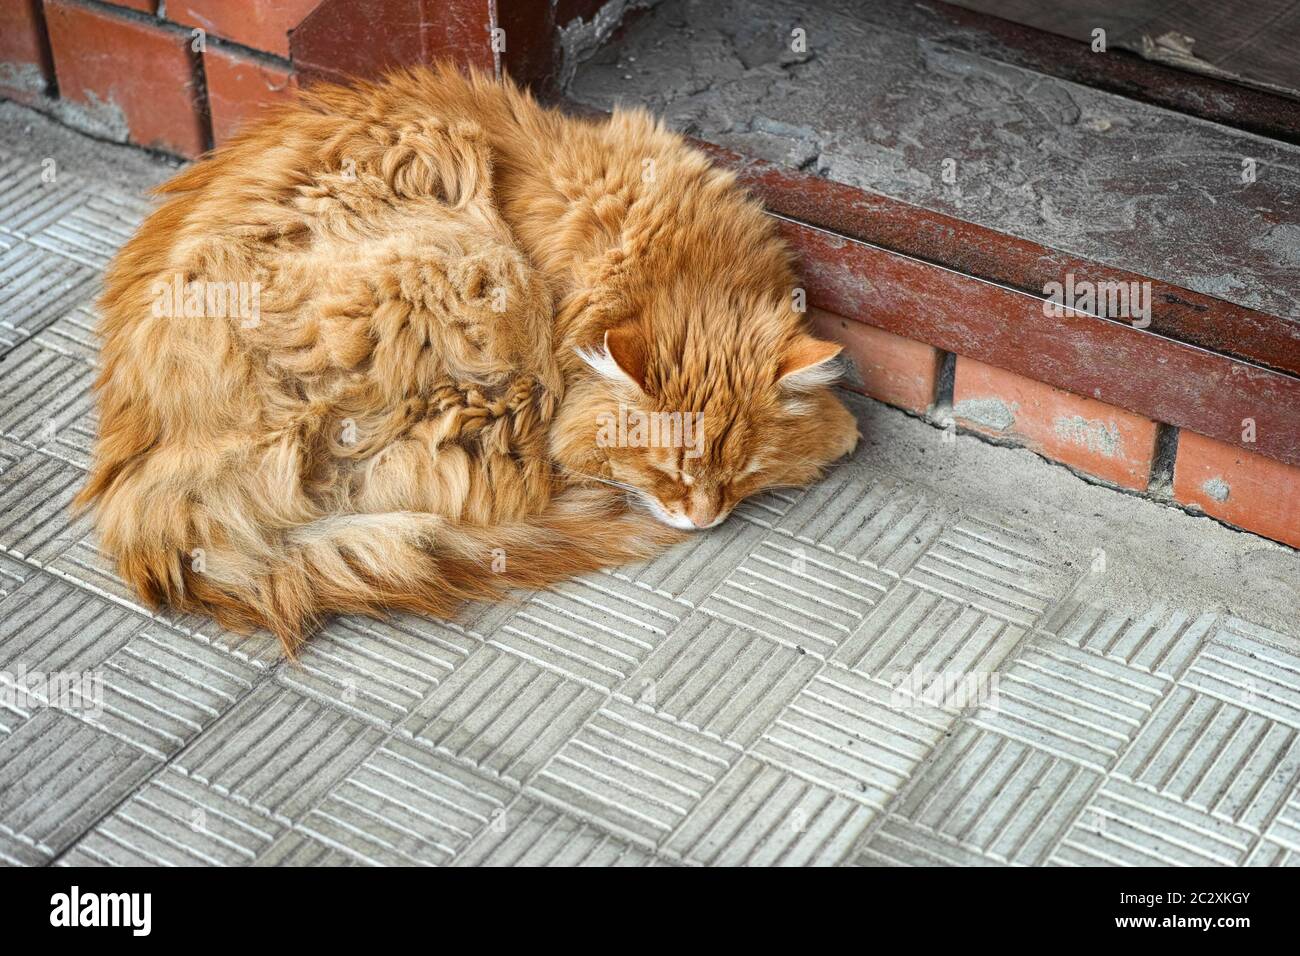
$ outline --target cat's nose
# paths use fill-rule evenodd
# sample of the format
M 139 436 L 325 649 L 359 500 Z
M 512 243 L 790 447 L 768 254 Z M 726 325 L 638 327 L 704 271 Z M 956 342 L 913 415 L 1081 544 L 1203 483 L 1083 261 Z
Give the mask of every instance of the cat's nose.
M 711 498 L 701 495 L 691 497 L 686 510 L 687 516 L 697 529 L 711 528 L 721 520 L 721 498 Z

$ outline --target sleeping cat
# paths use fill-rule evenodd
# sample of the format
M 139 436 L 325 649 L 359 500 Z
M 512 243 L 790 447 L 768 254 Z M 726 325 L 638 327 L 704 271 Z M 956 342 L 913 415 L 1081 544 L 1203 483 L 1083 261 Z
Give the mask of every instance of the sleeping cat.
M 445 617 L 465 600 L 497 597 L 510 587 L 542 587 L 577 573 L 652 555 L 691 529 L 714 527 L 741 499 L 768 488 L 804 485 L 857 444 L 856 422 L 829 389 L 838 347 L 812 338 L 794 307 L 792 262 L 767 216 L 722 172 L 643 112 L 619 112 L 599 124 L 565 117 L 509 84 L 444 67 L 399 72 L 380 84 L 317 87 L 161 187 L 166 200 L 118 255 L 107 274 L 101 309 L 100 429 L 89 481 L 77 502 L 94 505 L 99 537 L 125 579 L 152 605 L 205 612 L 238 631 L 267 627 L 290 653 L 329 614 L 402 608 Z

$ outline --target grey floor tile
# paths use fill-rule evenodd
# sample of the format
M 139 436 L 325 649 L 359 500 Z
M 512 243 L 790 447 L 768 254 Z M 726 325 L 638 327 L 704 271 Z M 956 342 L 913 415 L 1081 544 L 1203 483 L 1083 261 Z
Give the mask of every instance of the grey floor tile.
M 387 729 L 406 718 L 478 645 L 477 641 L 438 622 L 404 615 L 385 622 L 350 617 L 333 620 L 307 644 L 298 661 L 279 669 L 278 681 Z
M 68 260 L 52 252 L 38 248 L 25 241 L 20 241 L 0 251 L 0 352 L 25 341 L 75 306 L 91 301 L 99 292 L 99 277 L 95 269 Z
M 1300 866 L 1300 792 L 1293 792 L 1287 804 L 1277 816 L 1268 830 L 1257 844 L 1248 861 L 1248 865 L 1259 866 Z
M 629 704 L 611 700 L 534 777 L 528 793 L 595 823 L 604 829 L 650 848 L 670 834 L 737 758 L 736 751 Z
M 1103 773 L 1110 769 L 1136 735 L 1170 685 L 1161 678 L 1078 649 L 1059 640 L 1045 636 L 1032 641 L 998 677 L 996 702 L 980 707 L 971 718 L 978 725 Z
M 40 451 L 31 450 L 0 474 L 0 546 L 11 555 L 39 565 L 49 564 L 86 534 L 90 520 L 84 515 L 73 515 L 69 508 L 71 501 L 84 483 L 85 475 L 80 469 Z
M 255 667 L 221 652 L 194 637 L 150 624 L 109 657 L 98 671 L 103 679 L 103 704 L 96 712 L 83 717 L 87 722 L 129 742 L 161 760 L 173 756 L 251 691 L 262 676 Z
M 284 829 L 280 824 L 172 769 L 164 769 L 73 845 L 58 861 L 61 866 L 235 866 L 251 863 Z
M 821 671 L 776 718 L 751 750 L 751 755 L 880 811 L 887 807 L 910 779 L 915 769 L 944 737 L 955 717 L 934 707 L 903 705 L 893 690 L 842 668 L 828 666 Z
M 836 650 L 833 660 L 860 673 L 895 686 L 914 672 L 925 677 L 944 674 L 988 675 L 998 670 L 1011 652 L 1027 636 L 1027 629 L 979 608 L 904 582 L 885 595 L 851 636 Z
M 1243 864 L 1255 838 L 1248 830 L 1196 810 L 1171 798 L 1163 797 L 1119 780 L 1107 780 L 1097 792 L 1066 835 L 1052 860 L 1068 865 L 1107 865 L 1130 866 L 1175 865 L 1192 866 L 1233 866 Z
M 819 669 L 819 660 L 754 632 L 704 614 L 695 614 L 677 628 L 616 693 L 619 699 L 648 709 L 687 728 L 742 749 L 752 744 Z
M 1219 699 L 1178 686 L 1166 697 L 1118 765 L 1114 775 L 1175 799 L 1193 809 L 1259 833 L 1294 792 L 1300 776 L 1300 734 L 1295 729 Z
M 261 684 L 175 759 L 172 765 L 218 792 L 287 826 L 295 823 L 340 780 L 364 760 L 382 742 L 383 734 L 357 719 L 269 681 Z
M 475 836 L 504 814 L 515 791 L 448 759 L 434 755 L 409 742 L 391 740 L 372 753 L 305 816 L 297 828 L 321 842 L 340 849 L 364 863 L 391 865 L 428 865 L 449 863 Z
M 1102 778 L 1100 773 L 1007 737 L 965 723 L 944 743 L 894 810 L 886 834 L 876 834 L 864 849 L 876 853 L 881 860 L 923 863 L 944 847 L 952 849 L 954 863 L 977 854 L 996 862 L 1033 865 L 1045 863 Z
M 492 634 L 491 643 L 605 693 L 622 683 L 689 611 L 685 606 L 609 574 L 593 574 L 535 595 Z
M 1296 728 L 1300 728 L 1300 654 L 1296 650 L 1296 642 L 1280 634 L 1236 618 L 1225 618 L 1191 663 L 1181 683 Z
M 11 672 L 21 667 L 30 672 L 84 672 L 98 669 L 143 629 L 149 622 L 141 616 L 104 600 L 62 579 L 34 570 L 25 582 L 0 602 L 0 668 Z
M 657 558 L 614 570 L 614 575 L 677 601 L 691 608 L 697 607 L 736 566 L 757 547 L 764 536 L 763 529 L 750 522 L 737 518 L 725 523 L 709 535 L 695 535 Z
M 603 696 L 586 685 L 497 648 L 485 645 L 463 662 L 401 725 L 397 732 L 429 748 L 469 764 L 487 774 L 520 785 L 530 778 L 586 721 L 603 703 Z
M 489 825 L 455 861 L 456 866 L 595 867 L 636 867 L 661 865 L 661 861 L 643 849 L 619 840 L 584 821 L 537 802 L 521 799 L 512 804 L 501 816 L 495 817 Z
M 92 368 L 77 359 L 45 349 L 29 341 L 7 354 L 5 375 L 0 381 L 0 433 L 32 447 L 40 447 L 52 454 L 65 446 L 83 460 L 89 456 L 89 444 L 84 440 L 86 420 L 91 410 L 90 388 L 94 373 Z M 85 467 L 84 462 L 78 462 L 78 467 Z
M 689 815 L 664 844 L 664 851 L 693 864 L 721 866 L 822 866 L 842 862 L 876 812 L 833 791 L 795 777 L 751 758 L 743 758 L 707 797 Z
M 364 865 L 357 857 L 342 852 L 336 848 L 297 830 L 287 830 L 258 856 L 252 865 L 262 867 L 354 867 Z
M 79 361 L 96 369 L 99 361 L 99 341 L 96 333 L 97 319 L 92 302 L 77 306 L 44 327 L 31 340 L 42 348 Z
M 825 660 L 834 654 L 837 647 L 851 636 L 874 605 L 896 583 L 893 578 L 870 567 L 803 544 L 772 532 L 700 606 L 704 612 Z
M 852 467 L 845 467 L 809 490 L 775 525 L 778 530 L 800 541 L 870 565 L 896 577 L 904 573 L 935 543 L 943 529 L 947 518 L 942 508 L 893 479 L 876 477 Z
M 1010 524 L 967 515 L 946 529 L 931 548 L 917 560 L 904 578 L 912 584 L 961 603 L 968 603 L 990 614 L 1024 627 L 1033 627 L 1040 618 L 1068 589 L 1075 575 L 1071 569 L 1055 561 L 1033 534 Z
M 149 778 L 160 764 L 139 750 L 64 713 L 42 709 L 0 741 L 0 859 L 13 864 L 39 864 L 51 861 L 82 833 Z
M 880 867 L 923 866 L 947 866 L 982 867 L 1006 865 L 983 853 L 962 846 L 927 828 L 912 824 L 905 819 L 890 817 L 884 821 L 851 861 L 852 865 Z
M 1179 679 L 1197 650 L 1215 626 L 1216 616 L 1211 613 L 1194 616 L 1158 604 L 1136 618 L 1110 610 L 1103 606 L 1068 600 L 1062 604 L 1040 628 L 1073 645 L 1171 680 Z

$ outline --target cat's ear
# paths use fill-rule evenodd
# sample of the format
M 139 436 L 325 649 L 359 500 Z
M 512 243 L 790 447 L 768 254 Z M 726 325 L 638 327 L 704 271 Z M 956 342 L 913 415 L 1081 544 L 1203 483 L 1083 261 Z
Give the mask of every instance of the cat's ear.
M 599 349 L 577 349 L 578 356 L 598 373 L 609 380 L 634 387 L 643 392 L 647 392 L 648 355 L 645 343 L 639 331 L 634 325 L 628 324 L 605 331 L 603 347 Z
M 778 370 L 778 380 L 783 389 L 796 392 L 806 392 L 832 383 L 840 377 L 840 370 L 834 360 L 842 350 L 842 346 L 804 334 L 795 339 L 785 351 Z

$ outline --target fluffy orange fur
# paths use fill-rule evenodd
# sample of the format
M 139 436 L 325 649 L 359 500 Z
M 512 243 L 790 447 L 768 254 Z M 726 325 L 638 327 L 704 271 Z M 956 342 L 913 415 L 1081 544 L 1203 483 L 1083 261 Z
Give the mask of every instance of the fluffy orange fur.
M 627 111 L 595 124 L 545 110 L 513 85 L 443 67 L 397 73 L 380 84 L 316 87 L 160 187 L 164 199 L 108 270 L 101 308 L 100 434 L 82 504 L 93 504 L 99 536 L 125 578 L 151 605 L 206 612 L 237 631 L 262 626 L 279 635 L 289 653 L 329 614 L 399 608 L 447 616 L 465 599 L 491 598 L 514 586 L 541 587 L 587 570 L 653 554 L 692 528 L 716 525 L 742 498 L 769 487 L 806 484 L 857 442 L 855 421 L 827 387 L 835 347 L 809 337 L 791 301 L 796 277 L 771 222 L 725 173 L 641 111 Z M 622 409 L 699 414 L 704 436 L 697 450 L 598 441 L 599 424 Z M 158 308 L 161 291 L 179 280 L 187 288 L 259 288 L 258 315 L 198 314 Z

